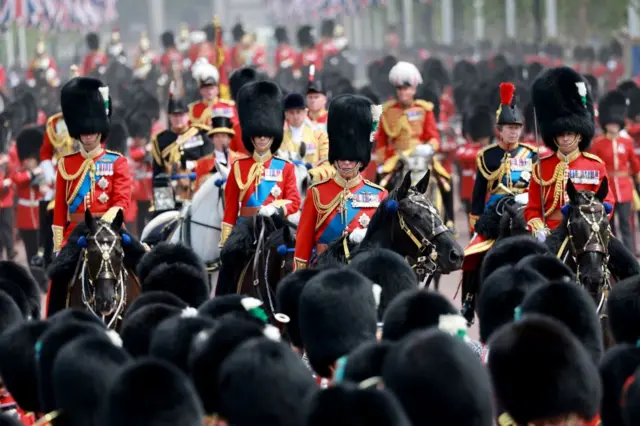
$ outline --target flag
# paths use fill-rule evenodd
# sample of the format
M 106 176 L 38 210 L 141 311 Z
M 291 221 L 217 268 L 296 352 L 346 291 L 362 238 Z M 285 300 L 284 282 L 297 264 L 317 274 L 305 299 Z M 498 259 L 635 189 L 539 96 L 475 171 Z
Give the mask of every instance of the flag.
M 15 2 L 11 0 L 0 0 L 0 24 L 4 25 L 15 19 Z
M 27 22 L 29 26 L 39 26 L 41 23 L 44 14 L 44 10 L 40 0 L 19 0 L 17 2 L 24 1 L 24 13 L 26 14 Z

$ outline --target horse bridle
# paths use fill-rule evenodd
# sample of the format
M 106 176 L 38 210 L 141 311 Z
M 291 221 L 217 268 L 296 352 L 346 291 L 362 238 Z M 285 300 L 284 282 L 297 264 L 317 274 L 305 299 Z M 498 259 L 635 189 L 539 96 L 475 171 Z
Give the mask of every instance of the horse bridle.
M 443 233 L 450 230 L 441 220 L 435 208 L 429 203 L 422 200 L 426 200 L 424 196 L 410 189 L 409 201 L 429 212 L 432 231 L 430 235 L 426 236 L 418 229 L 410 227 L 399 210 L 397 212 L 398 221 L 401 229 L 416 246 L 418 254 L 416 262 L 411 265 L 417 274 L 422 286 L 427 286 L 437 270 L 437 261 L 438 255 L 436 246 L 433 240 Z
M 116 278 L 116 289 L 119 293 L 119 298 L 118 305 L 106 327 L 109 328 L 116 322 L 119 316 L 123 311 L 125 303 L 126 292 L 126 288 L 125 284 L 128 273 L 124 267 L 117 274 L 112 262 L 112 256 L 115 250 L 115 256 L 122 261 L 124 257 L 124 251 L 121 245 L 116 244 L 123 239 L 119 234 L 112 230 L 108 224 L 104 223 L 99 223 L 99 227 L 95 233 L 91 236 L 86 237 L 87 240 L 96 241 L 96 245 L 100 253 L 100 265 L 96 274 L 93 274 L 88 265 L 88 248 L 83 248 L 83 261 L 81 273 L 82 297 L 82 301 L 89 311 L 104 322 L 104 316 L 99 315 L 92 306 L 95 301 L 95 294 L 94 281 L 100 278 L 112 279 Z M 97 241 L 96 237 L 103 229 L 115 238 L 110 243 L 101 243 Z M 93 293 L 87 296 L 87 280 L 89 286 Z

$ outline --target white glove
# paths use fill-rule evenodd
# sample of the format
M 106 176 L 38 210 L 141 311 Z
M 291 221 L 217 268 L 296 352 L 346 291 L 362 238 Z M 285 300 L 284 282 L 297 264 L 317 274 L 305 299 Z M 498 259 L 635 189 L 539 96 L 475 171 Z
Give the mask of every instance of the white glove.
M 268 204 L 270 205 L 263 206 L 259 209 L 258 214 L 258 215 L 266 217 L 269 217 L 277 213 L 278 208 L 272 204 Z
M 384 166 L 382 165 L 381 165 L 377 167 L 377 173 L 380 174 L 384 171 L 383 170 Z
M 366 234 L 367 230 L 366 228 L 358 228 L 349 234 L 349 238 L 350 242 L 358 244 L 361 243 L 364 238 Z
M 516 195 L 515 198 L 514 198 L 516 202 L 523 205 L 527 205 L 528 204 L 528 200 L 529 198 L 528 193 L 523 193 Z
M 4 187 L 10 187 L 12 184 L 12 180 L 8 178 L 7 178 L 2 181 L 3 188 Z
M 547 232 L 546 228 L 542 228 L 544 229 L 537 230 L 535 233 L 536 239 L 540 242 L 545 242 L 547 237 Z
M 299 223 L 301 212 L 299 211 L 287 217 L 287 219 L 288 221 L 297 226 Z
M 51 160 L 45 160 L 40 163 L 39 167 L 41 168 L 45 178 L 45 181 L 49 184 L 54 184 L 55 182 L 55 172 L 53 164 Z
M 197 163 L 198 162 L 189 160 L 187 161 L 186 162 L 186 167 L 188 170 L 192 170 L 195 169 Z
M 434 152 L 434 150 L 432 146 L 428 144 L 421 144 L 417 145 L 414 151 L 414 155 L 426 157 L 431 156 Z

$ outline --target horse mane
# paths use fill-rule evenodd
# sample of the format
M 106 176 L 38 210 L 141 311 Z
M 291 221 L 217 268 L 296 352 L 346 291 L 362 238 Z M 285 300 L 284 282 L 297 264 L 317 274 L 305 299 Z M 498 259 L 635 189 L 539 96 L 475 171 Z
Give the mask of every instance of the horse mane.
M 80 237 L 87 237 L 89 233 L 88 226 L 84 223 L 79 223 L 74 229 L 69 237 L 66 245 L 53 260 L 47 271 L 48 275 L 52 281 L 56 281 L 60 280 L 67 283 L 71 281 L 81 254 L 82 248 L 77 244 Z M 124 229 L 120 229 L 119 234 L 121 235 L 128 234 L 132 243 L 122 246 L 125 254 L 124 261 L 124 266 L 130 271 L 135 271 L 137 265 L 146 251 L 144 247 L 138 239 Z

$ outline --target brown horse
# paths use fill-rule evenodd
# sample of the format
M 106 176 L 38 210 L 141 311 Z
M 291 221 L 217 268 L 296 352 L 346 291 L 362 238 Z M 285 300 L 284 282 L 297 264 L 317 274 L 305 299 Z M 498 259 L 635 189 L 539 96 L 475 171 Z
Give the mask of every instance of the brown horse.
M 103 320 L 109 328 L 117 328 L 124 312 L 129 303 L 141 293 L 141 286 L 135 274 L 135 266 L 146 251 L 142 245 L 121 228 L 124 220 L 122 212 L 118 213 L 111 224 L 101 220 L 96 220 L 88 210 L 85 214 L 85 223 L 78 225 L 71 235 L 67 244 L 53 262 L 49 272 L 51 279 L 51 291 L 48 304 L 48 312 L 49 316 L 59 310 L 66 308 L 79 308 L 87 310 Z

